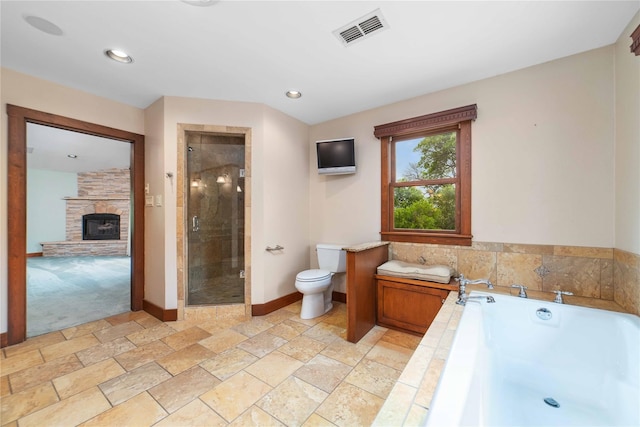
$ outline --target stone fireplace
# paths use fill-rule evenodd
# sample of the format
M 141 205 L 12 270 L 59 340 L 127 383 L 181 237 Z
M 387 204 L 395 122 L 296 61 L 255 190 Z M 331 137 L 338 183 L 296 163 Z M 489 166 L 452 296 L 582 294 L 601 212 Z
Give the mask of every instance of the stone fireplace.
M 66 240 L 59 242 L 42 242 L 43 256 L 95 256 L 99 255 L 124 256 L 129 255 L 130 189 L 130 171 L 126 169 L 111 169 L 102 171 L 78 173 L 78 195 L 65 197 L 66 203 Z

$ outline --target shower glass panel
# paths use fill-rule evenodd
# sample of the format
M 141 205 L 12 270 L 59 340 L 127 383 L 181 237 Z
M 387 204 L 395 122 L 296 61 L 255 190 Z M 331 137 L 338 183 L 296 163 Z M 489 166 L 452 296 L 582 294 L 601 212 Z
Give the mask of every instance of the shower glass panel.
M 187 179 L 186 190 L 188 195 L 187 218 L 187 264 L 188 268 L 187 291 L 187 305 L 244 304 L 244 253 L 245 141 L 243 135 L 215 134 L 195 132 L 186 132 Z

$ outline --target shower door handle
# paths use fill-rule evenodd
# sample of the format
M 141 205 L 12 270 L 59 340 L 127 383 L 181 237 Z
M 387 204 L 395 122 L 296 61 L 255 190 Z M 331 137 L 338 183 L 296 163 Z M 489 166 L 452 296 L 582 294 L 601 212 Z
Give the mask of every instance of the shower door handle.
M 192 231 L 194 232 L 198 232 L 200 228 L 199 222 L 199 218 L 197 216 L 193 216 L 192 221 Z

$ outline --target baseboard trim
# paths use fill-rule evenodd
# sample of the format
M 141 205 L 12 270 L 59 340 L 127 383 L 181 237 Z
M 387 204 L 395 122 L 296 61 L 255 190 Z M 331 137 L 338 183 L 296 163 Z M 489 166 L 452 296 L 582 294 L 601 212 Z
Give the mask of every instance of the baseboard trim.
M 332 300 L 335 301 L 343 303 L 345 303 L 347 302 L 347 298 L 346 293 L 338 292 L 334 291 L 332 294 Z
M 43 256 L 43 252 L 38 252 L 34 253 L 27 253 L 26 256 L 28 258 L 38 257 L 42 257 Z
M 298 292 L 292 293 L 263 304 L 258 304 L 252 305 L 252 316 L 262 316 L 268 314 L 293 303 L 302 299 L 302 294 Z M 332 294 L 332 300 L 337 302 L 346 303 L 346 294 L 341 292 L 334 292 Z
M 160 320 L 164 322 L 177 320 L 177 309 L 165 309 L 158 306 L 146 300 L 143 300 L 143 310 L 148 313 Z
M 256 304 L 252 305 L 252 316 L 262 316 L 268 314 L 293 303 L 302 299 L 302 294 L 296 291 L 296 292 L 284 296 L 268 302 L 264 304 Z
M 0 336 L 0 348 L 3 348 L 8 346 L 8 334 L 6 333 L 1 333 Z

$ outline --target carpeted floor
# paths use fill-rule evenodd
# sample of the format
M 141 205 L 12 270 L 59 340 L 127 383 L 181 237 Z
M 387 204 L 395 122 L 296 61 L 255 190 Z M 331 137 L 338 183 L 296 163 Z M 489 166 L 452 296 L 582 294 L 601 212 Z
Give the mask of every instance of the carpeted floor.
M 43 257 L 27 258 L 27 336 L 31 337 L 119 314 L 130 310 L 130 277 L 131 261 L 129 257 L 96 256 L 92 257 Z

